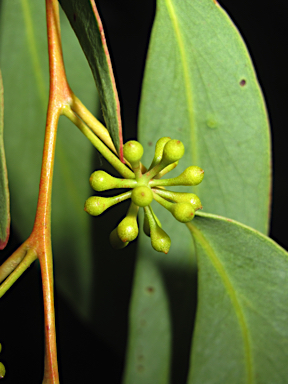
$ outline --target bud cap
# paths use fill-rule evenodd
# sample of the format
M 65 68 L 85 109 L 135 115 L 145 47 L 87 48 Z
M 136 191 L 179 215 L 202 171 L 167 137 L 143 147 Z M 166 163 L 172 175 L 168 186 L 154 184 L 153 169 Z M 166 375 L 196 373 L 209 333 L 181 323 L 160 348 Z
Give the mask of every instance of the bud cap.
M 132 140 L 127 142 L 126 142 L 123 147 L 123 154 L 126 160 L 132 164 L 140 161 L 143 155 L 143 147 L 139 142 Z
M 173 215 L 179 222 L 184 223 L 190 222 L 194 217 L 195 213 L 195 209 L 194 209 L 192 204 L 190 203 L 176 203 L 172 205 L 171 212 Z
M 156 251 L 161 252 L 167 254 L 170 248 L 171 244 L 171 240 L 170 238 L 164 230 L 157 225 L 155 227 L 151 228 L 150 234 L 151 238 L 151 242 L 152 246 Z
M 184 146 L 182 142 L 178 140 L 170 140 L 165 144 L 163 152 L 163 161 L 165 161 L 165 163 L 170 164 L 179 160 L 183 157 L 185 150 Z
M 117 232 L 120 239 L 123 243 L 130 242 L 136 239 L 137 237 L 139 232 L 136 217 L 132 217 L 126 216 L 120 223 L 117 228 Z
M 146 186 L 140 186 L 135 188 L 134 188 L 131 195 L 131 199 L 133 202 L 135 204 L 140 207 L 144 207 L 150 205 L 153 199 L 153 194 L 150 188 Z

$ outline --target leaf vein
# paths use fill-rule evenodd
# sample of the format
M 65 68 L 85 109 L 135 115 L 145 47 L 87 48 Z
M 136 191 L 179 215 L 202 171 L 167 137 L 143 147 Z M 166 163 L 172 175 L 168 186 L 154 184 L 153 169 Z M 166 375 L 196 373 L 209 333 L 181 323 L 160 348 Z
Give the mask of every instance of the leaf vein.
M 246 319 L 245 318 L 244 312 L 238 299 L 233 286 L 225 269 L 209 243 L 200 230 L 190 223 L 186 223 L 189 229 L 193 235 L 198 241 L 202 246 L 211 262 L 217 272 L 223 283 L 231 300 L 233 306 L 242 332 L 242 336 L 244 344 L 244 350 L 247 373 L 247 383 L 252 384 L 254 383 L 253 367 L 252 358 L 252 350 L 250 340 L 249 332 Z
M 195 123 L 193 109 L 193 99 L 191 85 L 191 80 L 189 72 L 189 67 L 187 55 L 185 47 L 184 41 L 179 23 L 173 4 L 173 0 L 164 0 L 170 17 L 175 34 L 177 42 L 179 47 L 181 63 L 182 65 L 186 96 L 187 103 L 187 107 L 189 119 L 191 135 L 192 157 L 192 163 L 197 164 L 198 155 L 196 145 L 196 136 Z

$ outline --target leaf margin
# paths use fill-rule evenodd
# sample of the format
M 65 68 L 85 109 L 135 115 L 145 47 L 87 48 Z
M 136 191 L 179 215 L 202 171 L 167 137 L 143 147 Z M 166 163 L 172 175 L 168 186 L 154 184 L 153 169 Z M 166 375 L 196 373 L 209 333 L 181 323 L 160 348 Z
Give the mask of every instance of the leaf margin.
M 8 242 L 10 234 L 10 200 L 8 182 L 8 178 L 4 145 L 4 94 L 2 78 L 1 69 L 0 71 L 0 250 L 3 250 L 6 246 Z

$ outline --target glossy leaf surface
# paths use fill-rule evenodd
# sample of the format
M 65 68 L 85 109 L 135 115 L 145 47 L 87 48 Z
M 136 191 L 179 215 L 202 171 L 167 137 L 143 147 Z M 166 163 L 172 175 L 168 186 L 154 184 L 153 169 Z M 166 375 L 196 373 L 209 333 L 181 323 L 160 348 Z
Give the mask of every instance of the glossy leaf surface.
M 283 384 L 287 382 L 288 368 L 287 364 L 288 354 L 288 328 L 287 324 L 288 308 L 288 253 L 270 239 L 250 228 L 225 218 L 202 214 L 193 221 L 191 231 L 195 241 L 198 262 L 199 274 L 198 308 L 192 350 L 191 368 L 188 381 L 189 384 L 250 383 L 268 384 L 272 383 Z
M 153 156 L 155 143 L 162 136 L 168 136 L 184 141 L 186 148 L 185 156 L 179 164 L 180 171 L 192 164 L 200 166 L 205 172 L 205 180 L 197 190 L 205 211 L 232 218 L 267 234 L 270 184 L 270 148 L 267 117 L 261 92 L 246 48 L 234 25 L 218 3 L 212 0 L 159 0 L 149 48 L 140 108 L 139 137 L 149 159 Z
M 32 230 L 37 203 L 48 97 L 48 57 L 45 12 L 45 2 L 35 2 L 31 0 L 17 0 L 12 2 L 6 0 L 1 3 L 1 62 L 3 79 L 5 90 L 5 139 L 8 171 L 10 179 L 12 223 L 24 241 Z M 93 148 L 86 138 L 65 118 L 61 116 L 57 138 L 52 200 L 52 230 L 53 252 L 55 257 L 56 283 L 83 316 L 86 316 L 89 310 L 89 295 L 92 282 L 91 269 L 91 239 L 89 229 L 89 218 L 83 209 L 85 200 L 91 192 L 88 180 L 91 172 Z M 91 111 L 96 110 L 96 95 L 94 82 L 84 55 L 65 15 L 62 13 L 62 28 L 64 59 L 68 74 L 68 80 L 74 92 Z
M 3 123 L 4 104 L 3 95 L 3 88 L 1 72 L 0 70 L 0 250 L 6 246 L 9 237 L 10 229 L 10 218 L 9 195 L 8 182 L 6 165 L 5 150 L 4 152 Z
M 66 14 L 86 56 L 92 71 L 97 87 L 101 104 L 103 116 L 105 120 L 107 128 L 111 136 L 118 153 L 122 154 L 122 129 L 120 111 L 120 106 L 114 77 L 110 58 L 101 20 L 95 4 L 94 0 L 60 0 L 61 5 Z

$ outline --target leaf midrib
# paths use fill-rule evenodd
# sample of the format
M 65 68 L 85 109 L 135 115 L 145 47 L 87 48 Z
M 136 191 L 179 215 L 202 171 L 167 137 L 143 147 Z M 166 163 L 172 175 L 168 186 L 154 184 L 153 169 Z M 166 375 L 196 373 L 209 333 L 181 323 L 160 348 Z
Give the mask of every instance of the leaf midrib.
M 219 259 L 216 255 L 212 247 L 204 236 L 199 229 L 190 223 L 186 224 L 193 235 L 195 237 L 205 250 L 208 257 L 218 274 L 221 279 L 224 286 L 225 287 L 230 298 L 236 314 L 242 334 L 242 337 L 244 345 L 244 352 L 248 384 L 253 384 L 254 382 L 253 366 L 252 351 L 248 328 L 246 318 L 245 320 L 244 312 L 238 299 L 234 288 L 231 282 L 225 269 Z
M 180 56 L 183 69 L 183 74 L 184 80 L 187 105 L 190 127 L 191 136 L 192 158 L 192 164 L 198 164 L 198 156 L 196 142 L 196 135 L 195 122 L 193 110 L 193 102 L 192 89 L 191 84 L 192 84 L 189 71 L 189 66 L 185 47 L 184 40 L 176 13 L 173 5 L 172 0 L 164 0 L 167 8 L 168 13 L 170 17 L 175 34 L 177 42 L 179 46 Z

